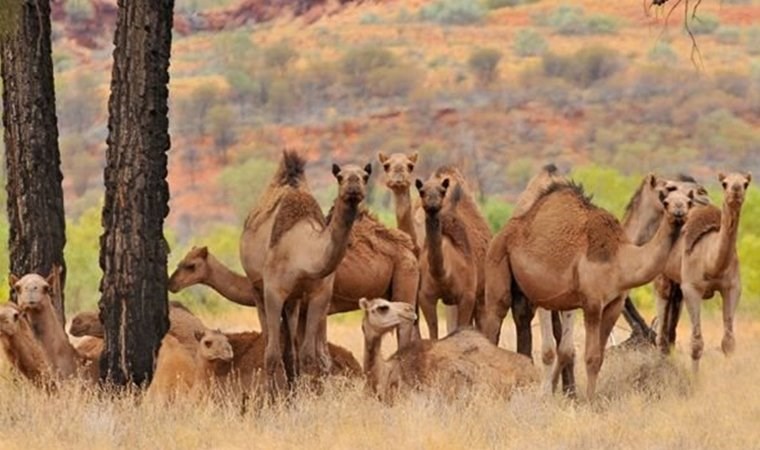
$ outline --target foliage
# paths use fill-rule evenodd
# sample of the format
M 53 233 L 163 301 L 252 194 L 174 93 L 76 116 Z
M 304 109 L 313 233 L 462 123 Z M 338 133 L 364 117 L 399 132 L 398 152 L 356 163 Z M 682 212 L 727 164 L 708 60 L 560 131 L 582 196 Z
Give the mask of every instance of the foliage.
M 72 131 L 78 133 L 83 133 L 95 124 L 96 120 L 101 117 L 105 120 L 105 102 L 97 102 L 97 88 L 100 80 L 93 74 L 89 73 L 81 73 L 69 83 L 65 83 L 59 79 L 56 86 L 57 114 L 61 129 L 65 131 Z
M 760 26 L 752 26 L 747 31 L 746 48 L 748 53 L 752 55 L 760 55 Z
M 648 59 L 651 61 L 664 64 L 672 64 L 678 61 L 678 55 L 669 43 L 662 41 L 658 41 L 650 50 L 648 53 Z
M 543 56 L 542 65 L 545 76 L 560 77 L 581 87 L 587 87 L 598 81 L 609 77 L 623 67 L 618 54 L 615 50 L 601 46 L 583 47 L 572 55 L 566 56 L 557 55 L 550 52 Z
M 707 13 L 700 13 L 692 18 L 690 17 L 688 24 L 691 32 L 697 35 L 704 35 L 711 34 L 719 28 L 720 22 L 717 16 Z
M 253 205 L 257 202 L 259 197 L 263 192 L 276 168 L 276 163 L 269 160 L 253 157 L 242 163 L 226 167 L 218 176 L 218 182 L 225 195 L 225 199 L 230 202 L 238 218 L 238 223 L 242 223 Z
M 481 5 L 477 1 L 467 0 L 436 0 L 436 1 L 423 7 L 420 11 L 419 15 L 421 20 L 435 22 L 444 25 L 469 25 L 479 23 L 484 17 L 486 12 Z
M 499 50 L 491 48 L 480 48 L 474 50 L 470 55 L 468 59 L 468 66 L 473 73 L 480 84 L 485 85 L 491 84 L 498 76 L 498 67 L 503 55 Z
M 587 16 L 582 7 L 564 4 L 555 9 L 545 17 L 541 16 L 536 18 L 537 24 L 549 26 L 555 29 L 558 34 L 565 35 L 583 35 L 606 34 L 615 34 L 618 29 L 618 22 L 613 17 L 599 14 Z
M 67 221 L 67 241 L 64 251 L 64 255 L 67 267 L 67 278 L 65 287 L 67 312 L 74 312 L 96 309 L 100 297 L 99 288 L 99 282 L 102 274 L 99 264 L 99 243 L 98 236 L 102 235 L 101 220 L 102 198 L 100 202 L 83 213 L 78 219 Z
M 524 28 L 517 32 L 513 46 L 514 53 L 518 56 L 522 57 L 541 56 L 548 50 L 548 42 L 540 32 L 532 28 Z
M 227 150 L 234 142 L 236 138 L 235 123 L 235 114 L 229 106 L 220 104 L 212 107 L 208 113 L 209 131 L 214 139 L 214 146 L 217 151 L 218 157 L 222 163 L 226 163 L 227 157 Z
M 508 220 L 514 209 L 514 205 L 493 196 L 491 197 L 487 197 L 481 205 L 482 212 L 488 222 L 491 229 L 494 233 L 498 232 Z
M 401 97 L 405 96 L 411 92 L 417 84 L 420 75 L 417 71 L 405 66 L 398 66 L 394 67 L 381 67 L 371 71 L 367 76 L 368 92 L 370 95 L 378 97 Z
M 593 200 L 596 205 L 609 211 L 617 217 L 621 219 L 626 206 L 630 198 L 640 183 L 642 177 L 630 176 L 626 176 L 614 169 L 591 164 L 585 166 L 574 168 L 571 174 L 571 178 L 583 185 L 586 192 L 593 195 Z
M 298 53 L 289 45 L 285 42 L 281 42 L 265 49 L 264 54 L 264 62 L 267 67 L 275 68 L 282 74 L 286 71 L 289 65 L 298 58 Z
M 498 9 L 506 7 L 513 7 L 522 5 L 531 4 L 538 2 L 540 0 L 485 0 L 485 6 L 490 10 Z
M 741 37 L 741 31 L 738 27 L 732 26 L 720 26 L 715 33 L 715 37 L 718 42 L 722 44 L 731 45 L 735 45 L 740 43 Z
M 415 86 L 419 77 L 418 72 L 406 65 L 401 63 L 398 58 L 386 48 L 375 45 L 366 45 L 349 50 L 340 61 L 341 69 L 348 84 L 353 87 L 359 96 L 370 96 L 387 97 L 402 96 L 408 94 Z

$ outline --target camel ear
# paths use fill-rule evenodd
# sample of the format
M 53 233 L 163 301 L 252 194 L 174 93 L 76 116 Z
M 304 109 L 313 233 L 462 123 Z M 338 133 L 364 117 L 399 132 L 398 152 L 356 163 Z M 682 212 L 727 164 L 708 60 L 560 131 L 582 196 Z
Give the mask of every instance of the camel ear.
M 415 185 L 418 191 L 420 191 L 423 187 L 424 184 L 423 183 L 421 179 L 417 178 L 415 181 Z
M 11 288 L 14 288 L 20 279 L 20 278 L 15 275 L 11 273 L 9 276 L 9 284 Z
M 333 163 L 332 167 L 332 171 L 333 175 L 337 178 L 341 171 L 341 167 L 334 163 Z
M 371 175 L 372 171 L 372 167 L 371 163 L 369 163 L 365 165 L 364 170 L 367 174 L 367 176 Z
M 409 155 L 408 158 L 412 163 L 416 163 L 418 159 L 419 155 L 417 151 L 416 151 Z
M 718 177 L 719 182 L 723 183 L 724 179 L 725 181 L 726 176 L 723 172 L 719 172 Z
M 442 182 L 442 187 L 446 190 L 449 188 L 450 182 L 449 178 L 445 178 Z
M 57 275 L 58 275 L 58 270 L 57 266 L 55 266 L 51 269 L 51 273 L 45 278 L 46 283 L 51 287 L 55 284 L 55 280 Z
M 689 199 L 694 200 L 695 196 L 695 194 L 693 190 L 690 190 L 688 196 Z
M 658 179 L 656 175 L 655 174 L 650 172 L 646 177 L 647 181 L 651 188 L 656 188 L 658 183 Z
M 747 182 L 748 183 L 750 183 L 752 179 L 752 174 L 751 172 L 747 172 L 745 176 L 746 176 Z
M 200 330 L 195 330 L 194 335 L 195 339 L 199 342 L 200 342 L 205 334 L 205 332 Z
M 361 298 L 360 300 L 359 298 L 359 303 L 360 309 L 364 310 L 365 311 L 369 309 L 369 300 L 366 298 Z
M 385 164 L 388 160 L 389 158 L 383 151 L 377 153 L 378 160 L 381 164 Z
M 664 203 L 665 199 L 666 199 L 667 195 L 664 191 L 659 191 L 659 197 L 660 201 Z
M 204 259 L 206 259 L 208 256 L 208 247 L 206 246 L 204 246 L 199 249 L 199 256 Z

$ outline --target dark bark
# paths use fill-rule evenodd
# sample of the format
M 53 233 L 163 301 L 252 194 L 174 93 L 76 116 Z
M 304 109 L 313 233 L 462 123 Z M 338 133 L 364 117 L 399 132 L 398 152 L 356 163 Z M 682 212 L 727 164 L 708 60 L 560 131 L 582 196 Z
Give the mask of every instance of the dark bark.
M 100 316 L 105 328 L 105 349 L 101 364 L 101 375 L 106 381 L 118 385 L 149 383 L 153 375 L 155 358 L 162 339 L 168 329 L 167 274 L 167 245 L 163 233 L 163 222 L 168 213 L 167 152 L 170 146 L 168 130 L 168 72 L 171 44 L 173 0 L 119 0 L 109 108 L 109 130 L 106 168 L 104 174 L 106 193 L 102 216 L 104 233 L 101 237 L 100 265 L 104 273 L 101 282 Z
M 65 223 L 58 137 L 51 52 L 49 0 L 24 1 L 12 24 L 7 24 L 0 41 L 3 87 L 3 118 L 7 174 L 7 209 L 10 231 L 9 237 L 10 271 L 18 276 L 33 272 L 45 276 L 51 273 L 54 265 L 61 267 L 60 288 L 64 287 L 66 274 L 63 251 L 65 243 Z M 55 307 L 62 324 L 65 323 L 62 291 L 55 296 Z

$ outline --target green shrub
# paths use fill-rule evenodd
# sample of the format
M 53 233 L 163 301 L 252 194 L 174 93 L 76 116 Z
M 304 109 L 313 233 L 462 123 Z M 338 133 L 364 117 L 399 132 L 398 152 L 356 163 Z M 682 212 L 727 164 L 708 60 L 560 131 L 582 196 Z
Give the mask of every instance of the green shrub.
M 219 173 L 217 182 L 225 194 L 225 198 L 230 202 L 240 222 L 245 219 L 251 207 L 257 202 L 259 197 L 266 187 L 277 166 L 275 162 L 266 159 L 256 158 L 250 158 L 241 164 L 229 165 Z
M 546 17 L 541 16 L 535 20 L 537 24 L 549 26 L 555 29 L 558 34 L 568 35 L 616 34 L 618 28 L 618 22 L 614 17 L 598 14 L 590 16 L 586 16 L 583 8 L 579 6 L 561 5 L 555 9 Z
M 264 52 L 264 61 L 267 67 L 278 69 L 282 74 L 286 71 L 291 62 L 298 57 L 298 53 L 286 43 L 282 42 L 269 47 Z
M 731 45 L 735 45 L 740 43 L 741 37 L 741 32 L 738 27 L 730 26 L 721 26 L 716 32 L 715 37 L 718 42 L 722 44 Z
M 648 59 L 651 61 L 661 63 L 674 63 L 678 61 L 678 56 L 669 43 L 662 41 L 658 41 L 650 50 L 648 53 Z
M 493 232 L 498 232 L 510 217 L 514 209 L 514 205 L 507 202 L 496 197 L 492 196 L 487 198 L 481 206 L 481 209 Z
M 378 24 L 382 22 L 380 18 L 377 14 L 373 13 L 366 13 L 361 16 L 360 20 L 360 24 L 370 25 L 374 24 Z
M 485 0 L 485 5 L 489 10 L 493 10 L 502 8 L 507 7 L 513 7 L 528 4 L 532 4 L 538 2 L 538 0 Z
M 382 67 L 395 67 L 398 63 L 397 59 L 394 54 L 385 48 L 377 45 L 371 45 L 371 44 L 349 50 L 341 60 L 341 68 L 344 74 L 355 84 L 363 82 L 366 74 L 372 70 Z
M 370 95 L 380 97 L 396 97 L 405 96 L 414 89 L 419 78 L 418 72 L 409 67 L 403 66 L 396 66 L 392 67 L 380 67 L 373 70 L 367 75 L 368 90 Z
M 513 47 L 514 53 L 518 56 L 522 57 L 539 56 L 543 55 L 548 49 L 548 45 L 547 41 L 540 32 L 534 29 L 522 29 L 516 33 Z
M 502 53 L 498 50 L 490 48 L 481 48 L 473 51 L 468 60 L 468 66 L 479 82 L 484 85 L 488 85 L 494 81 L 498 76 L 498 66 L 502 57 Z
M 615 34 L 618 30 L 618 21 L 613 17 L 600 14 L 589 16 L 586 22 L 587 32 L 589 34 Z
M 719 19 L 714 15 L 705 13 L 707 14 L 699 14 L 692 18 L 690 15 L 689 24 L 689 28 L 694 35 L 706 35 L 711 34 L 719 28 L 720 24 Z
M 468 25 L 481 22 L 484 17 L 486 12 L 479 2 L 471 0 L 437 0 L 434 3 L 427 5 L 420 10 L 420 19 L 445 25 Z
M 542 64 L 544 75 L 562 78 L 581 87 L 587 87 L 600 80 L 610 76 L 622 68 L 622 62 L 617 52 L 610 48 L 599 46 L 583 47 L 572 55 L 565 56 L 557 55 L 550 52 L 543 55 Z

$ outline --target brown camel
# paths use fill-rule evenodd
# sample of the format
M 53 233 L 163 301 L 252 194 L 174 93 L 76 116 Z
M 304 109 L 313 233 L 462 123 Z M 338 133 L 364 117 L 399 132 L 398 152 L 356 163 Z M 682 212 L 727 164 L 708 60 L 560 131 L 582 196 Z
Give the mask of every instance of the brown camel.
M 53 306 L 50 287 L 53 280 L 54 273 L 47 280 L 38 274 L 27 274 L 20 278 L 10 275 L 10 281 L 17 297 L 18 303 L 28 319 L 36 337 L 40 342 L 57 376 L 67 378 L 76 375 L 78 364 L 78 355 L 69 340 L 60 322 Z
M 383 359 L 381 352 L 382 336 L 404 323 L 416 320 L 414 309 L 409 305 L 378 299 L 371 300 L 363 299 L 359 302 L 364 312 L 362 327 L 365 338 L 364 369 L 369 388 L 385 401 L 392 401 L 398 390 L 431 387 L 441 389 L 453 395 L 476 385 L 487 385 L 502 394 L 509 395 L 515 387 L 529 384 L 538 381 L 538 374 L 528 358 L 495 346 L 475 330 L 460 330 L 441 340 L 418 340 L 402 348 L 387 360 Z
M 352 165 L 341 167 L 334 164 L 332 172 L 339 184 L 338 195 L 334 204 L 332 219 L 327 223 L 319 206 L 308 188 L 304 172 L 305 160 L 295 152 L 285 151 L 276 174 L 257 205 L 247 218 L 241 240 L 241 262 L 250 280 L 264 279 L 264 309 L 258 308 L 266 321 L 265 334 L 280 337 L 281 319 L 283 309 L 287 317 L 289 352 L 300 365 L 300 371 L 311 374 L 329 372 L 330 361 L 323 328 L 333 290 L 334 272 L 346 252 L 352 226 L 359 214 L 359 205 L 365 197 L 366 184 L 371 173 L 371 164 L 362 168 Z M 280 339 L 267 339 L 266 360 L 266 375 L 271 384 L 270 390 L 275 391 L 285 387 L 286 376 Z M 299 309 L 301 302 L 306 309 L 307 318 L 299 348 L 295 348 L 294 330 L 298 330 Z
M 636 246 L 627 239 L 619 222 L 608 212 L 592 204 L 579 187 L 571 183 L 557 183 L 548 188 L 524 215 L 509 220 L 504 228 L 503 246 L 492 247 L 487 260 L 489 280 L 486 317 L 484 329 L 489 339 L 496 343 L 501 323 L 511 303 L 512 279 L 535 306 L 551 310 L 565 311 L 579 308 L 583 310 L 586 333 L 586 365 L 588 376 L 587 390 L 589 398 L 593 397 L 607 339 L 623 307 L 624 295 L 627 290 L 650 282 L 663 268 L 692 200 L 679 192 L 661 193 L 661 199 L 667 211 L 653 239 L 643 246 Z M 556 386 L 556 374 L 552 384 Z
M 43 385 L 52 379 L 52 367 L 45 352 L 36 338 L 30 325 L 22 310 L 12 303 L 0 306 L 0 343 L 9 362 L 20 374 L 36 384 Z
M 733 353 L 735 342 L 733 326 L 735 311 L 741 295 L 740 269 L 736 246 L 736 241 L 741 210 L 751 179 L 751 174 L 732 173 L 727 175 L 721 173 L 718 177 L 724 192 L 724 201 L 721 209 L 711 205 L 697 207 L 692 210 L 677 245 L 677 250 L 671 254 L 666 266 L 664 275 L 670 280 L 679 284 L 692 323 L 691 346 L 691 354 L 694 370 L 697 370 L 704 346 L 701 330 L 700 312 L 701 300 L 711 298 L 716 291 L 720 293 L 723 301 L 723 312 L 724 332 L 721 347 L 725 354 Z M 670 347 L 664 336 L 664 321 L 658 321 L 657 343 L 666 353 Z M 667 299 L 658 290 L 657 297 L 658 317 L 662 317 L 667 305 Z
M 409 155 L 401 153 L 395 153 L 388 156 L 382 152 L 378 152 L 378 159 L 384 170 L 386 185 L 391 191 L 394 198 L 397 228 L 409 235 L 413 242 L 416 254 L 419 254 L 419 250 L 424 243 L 425 231 L 424 213 L 420 204 L 412 205 L 410 190 L 412 183 L 412 174 L 418 159 L 417 151 Z

